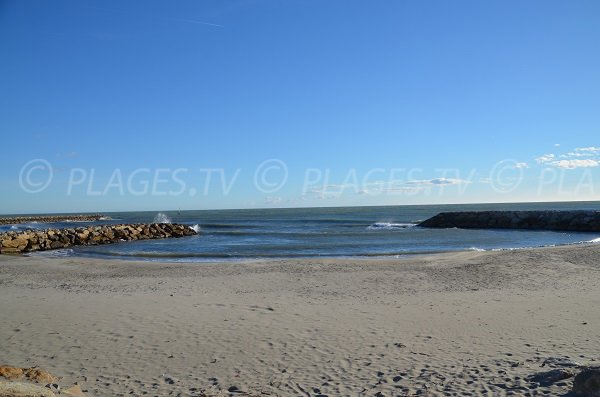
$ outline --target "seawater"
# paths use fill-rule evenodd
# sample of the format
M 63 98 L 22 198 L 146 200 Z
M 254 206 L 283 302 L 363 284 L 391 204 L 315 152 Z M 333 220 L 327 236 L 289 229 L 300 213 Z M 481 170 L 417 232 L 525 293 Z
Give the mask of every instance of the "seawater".
M 44 255 L 82 256 L 161 261 L 197 262 L 270 258 L 319 257 L 362 257 L 393 256 L 467 250 L 491 250 L 560 245 L 594 241 L 600 243 L 600 234 L 567 232 L 512 230 L 427 229 L 414 226 L 419 222 L 443 211 L 516 210 L 600 210 L 600 202 L 571 202 L 567 203 L 536 203 L 356 207 L 182 211 L 104 213 L 111 219 L 97 222 L 82 222 L 36 223 L 2 226 L 0 230 L 43 229 L 49 227 L 73 227 L 86 224 L 155 222 L 174 222 L 187 224 L 199 231 L 197 236 L 177 239 L 149 240 L 91 247 L 80 247 L 39 254 Z

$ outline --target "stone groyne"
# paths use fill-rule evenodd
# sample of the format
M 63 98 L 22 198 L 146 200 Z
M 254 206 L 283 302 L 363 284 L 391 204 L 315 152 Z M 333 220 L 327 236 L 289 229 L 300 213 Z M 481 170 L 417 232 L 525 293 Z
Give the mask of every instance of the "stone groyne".
M 123 224 L 79 227 L 75 228 L 16 231 L 0 233 L 0 254 L 51 250 L 75 246 L 110 244 L 124 241 L 181 237 L 194 235 L 198 233 L 189 226 L 180 224 L 154 223 L 150 224 Z
M 75 221 L 96 221 L 100 220 L 111 219 L 99 214 L 73 214 L 71 215 L 52 215 L 30 216 L 4 217 L 0 217 L 0 225 L 13 224 L 36 222 L 50 223 L 54 222 Z
M 485 211 L 463 212 L 444 212 L 422 222 L 417 226 L 436 228 L 448 228 L 485 229 L 520 229 L 566 231 L 589 232 L 600 232 L 600 211 L 572 210 L 574 211 L 563 210 L 559 211 Z

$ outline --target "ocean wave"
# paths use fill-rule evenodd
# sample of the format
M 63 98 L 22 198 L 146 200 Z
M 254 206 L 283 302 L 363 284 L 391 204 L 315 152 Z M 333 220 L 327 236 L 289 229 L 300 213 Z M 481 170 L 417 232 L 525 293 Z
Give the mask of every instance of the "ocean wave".
M 311 243 L 316 240 L 321 241 L 325 238 L 351 238 L 362 239 L 367 238 L 372 239 L 376 237 L 372 230 L 365 231 L 364 224 L 362 229 L 358 230 L 336 230 L 314 231 L 308 230 L 306 231 L 292 230 L 212 230 L 205 228 L 202 224 L 203 232 L 207 235 L 227 237 L 227 236 L 238 237 L 261 238 L 265 237 L 270 238 L 293 239 L 310 239 Z M 379 228 L 377 236 L 382 236 L 385 234 L 391 234 L 397 232 L 401 228 Z
M 33 252 L 25 254 L 26 256 L 37 257 L 68 257 L 73 255 L 74 253 L 73 249 L 55 249 L 57 250 L 41 251 Z
M 411 223 L 397 223 L 381 222 L 377 222 L 367 227 L 367 230 L 383 230 L 404 229 L 409 228 L 415 226 L 415 224 Z
M 83 256 L 117 258 L 131 260 L 170 261 L 175 260 L 192 262 L 196 261 L 233 259 L 238 260 L 275 259 L 302 258 L 350 258 L 405 257 L 409 255 L 417 255 L 441 253 L 448 252 L 443 250 L 422 251 L 399 250 L 372 252 L 340 253 L 319 253 L 269 252 L 237 253 L 215 252 L 172 252 L 150 251 L 134 251 L 134 252 L 107 250 L 96 250 L 98 251 L 88 252 L 82 251 Z
M 489 251 L 508 251 L 523 250 L 541 248 L 563 247 L 580 245 L 594 243 L 600 243 L 600 237 L 589 240 L 571 242 L 559 243 L 554 243 L 538 245 L 527 246 L 517 247 L 509 247 L 493 248 Z
M 35 230 L 42 229 L 49 224 L 46 223 L 30 222 L 27 223 L 15 224 L 14 224 L 10 226 L 10 230 L 22 231 L 25 230 Z
M 472 251 L 480 252 L 484 252 L 487 250 L 475 247 L 471 247 L 467 250 Z
M 260 224 L 237 223 L 202 223 L 202 227 L 207 228 L 217 228 L 221 229 L 238 228 L 257 228 L 261 226 Z
M 194 224 L 196 225 L 191 226 L 191 230 L 192 229 L 197 233 L 199 233 L 201 230 L 201 228 L 199 224 Z

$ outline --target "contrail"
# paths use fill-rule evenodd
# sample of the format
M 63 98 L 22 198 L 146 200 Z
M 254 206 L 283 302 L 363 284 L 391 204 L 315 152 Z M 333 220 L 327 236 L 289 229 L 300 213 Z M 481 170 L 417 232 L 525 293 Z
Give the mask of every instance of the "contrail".
M 152 17 L 148 19 L 161 20 L 169 20 L 173 21 L 190 23 L 216 27 L 221 28 L 225 28 L 225 25 L 218 24 L 186 18 L 170 17 Z M 84 8 L 94 9 L 98 10 L 111 12 L 123 15 L 129 15 L 129 13 L 120 10 L 112 9 L 107 9 L 99 7 L 93 6 L 85 6 Z
M 226 26 L 218 24 L 217 24 L 201 21 L 190 19 L 178 19 L 172 18 L 170 19 L 177 20 L 178 20 L 191 23 L 199 24 L 216 27 L 223 28 Z

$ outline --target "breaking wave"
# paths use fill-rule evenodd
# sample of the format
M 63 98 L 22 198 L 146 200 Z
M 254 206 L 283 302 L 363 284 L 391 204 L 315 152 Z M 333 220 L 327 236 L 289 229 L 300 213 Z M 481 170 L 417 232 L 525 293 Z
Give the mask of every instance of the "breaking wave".
M 467 250 L 471 251 L 480 252 L 484 252 L 487 250 L 480 248 L 475 247 L 471 247 Z
M 171 219 L 165 214 L 161 212 L 159 212 L 154 218 L 153 223 L 168 223 L 168 224 L 172 223 Z
M 411 223 L 397 223 L 381 222 L 377 222 L 367 227 L 367 230 L 385 230 L 404 229 L 409 228 L 415 226 L 415 224 Z
M 55 249 L 57 250 L 41 251 L 32 252 L 25 254 L 25 256 L 40 257 L 68 257 L 73 256 L 75 250 L 71 249 Z

